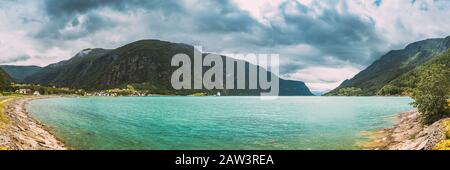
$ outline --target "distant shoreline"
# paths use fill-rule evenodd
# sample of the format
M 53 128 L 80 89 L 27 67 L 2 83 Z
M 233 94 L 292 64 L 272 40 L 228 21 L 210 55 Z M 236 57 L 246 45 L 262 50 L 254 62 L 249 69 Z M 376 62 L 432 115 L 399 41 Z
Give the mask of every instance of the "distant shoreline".
M 32 117 L 26 110 L 26 106 L 29 102 L 33 100 L 46 98 L 57 97 L 58 96 L 47 96 L 37 97 L 27 96 L 25 97 L 12 97 L 11 101 L 7 101 L 6 105 L 4 109 L 4 114 L 8 116 L 9 122 L 5 127 L 0 129 L 0 146 L 1 146 L 8 150 L 65 150 L 67 149 L 63 142 L 54 135 L 51 132 L 50 128 L 49 128 Z

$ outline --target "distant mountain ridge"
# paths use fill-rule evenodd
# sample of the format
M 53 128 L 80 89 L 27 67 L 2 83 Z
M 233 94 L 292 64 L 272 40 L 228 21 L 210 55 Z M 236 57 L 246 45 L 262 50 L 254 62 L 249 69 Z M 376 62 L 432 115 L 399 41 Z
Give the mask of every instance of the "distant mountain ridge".
M 103 90 L 115 88 L 124 88 L 128 85 L 131 85 L 137 89 L 149 91 L 150 93 L 176 95 L 187 95 L 198 92 L 204 92 L 210 94 L 214 94 L 220 92 L 225 95 L 259 95 L 262 89 L 248 90 L 174 90 L 170 82 L 171 76 L 176 67 L 170 66 L 172 56 L 181 53 L 186 54 L 193 60 L 194 47 L 184 44 L 174 43 L 157 40 L 140 40 L 115 49 L 108 50 L 99 48 L 83 50 L 70 59 L 49 65 L 32 74 L 25 78 L 25 82 L 66 87 L 77 88 L 92 90 Z M 313 95 L 303 81 L 293 81 L 280 79 L 280 95 L 289 96 L 309 96 Z M 251 64 L 245 61 L 235 60 L 237 62 L 245 62 L 248 68 Z M 226 56 L 220 56 L 225 60 Z
M 393 84 L 400 81 L 399 79 L 405 79 L 406 75 L 415 70 L 416 68 L 425 64 L 449 49 L 450 47 L 450 37 L 442 38 L 429 39 L 409 44 L 404 49 L 398 50 L 393 50 L 384 55 L 373 63 L 368 67 L 356 75 L 351 79 L 344 81 L 340 86 L 325 95 L 401 95 L 408 92 L 408 90 L 414 87 L 414 82 L 407 85 L 403 84 L 402 88 Z M 387 89 L 391 87 L 395 89 Z
M 1 68 L 16 82 L 23 82 L 25 78 L 37 72 L 42 68 L 38 66 L 26 66 L 8 65 L 0 65 L 0 69 Z

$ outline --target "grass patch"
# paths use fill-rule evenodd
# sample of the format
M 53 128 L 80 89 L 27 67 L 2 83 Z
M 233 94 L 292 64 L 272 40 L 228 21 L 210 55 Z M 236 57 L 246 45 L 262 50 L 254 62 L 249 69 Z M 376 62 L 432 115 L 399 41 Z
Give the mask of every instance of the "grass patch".
M 190 96 L 206 96 L 205 93 L 198 92 L 200 93 L 195 93 Z
M 448 139 L 450 139 L 450 120 L 445 121 L 443 122 L 445 127 L 446 133 L 447 140 Z
M 409 140 L 415 140 L 416 138 L 416 134 L 412 134 L 414 135 L 409 136 Z
M 7 106 L 8 102 L 12 100 L 14 98 L 12 97 L 0 97 L 0 128 L 2 128 L 7 124 L 8 124 L 10 120 L 9 119 L 7 115 L 5 113 L 5 107 Z

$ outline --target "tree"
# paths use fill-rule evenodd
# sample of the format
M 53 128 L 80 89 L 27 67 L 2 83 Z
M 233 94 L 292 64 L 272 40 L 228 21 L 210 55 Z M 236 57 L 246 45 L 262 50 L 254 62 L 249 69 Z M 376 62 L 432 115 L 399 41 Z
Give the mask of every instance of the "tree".
M 339 89 L 338 93 L 337 91 L 337 96 L 363 96 L 363 92 L 361 88 L 352 87 L 349 87 L 345 88 Z
M 378 95 L 386 96 L 387 95 L 398 95 L 402 94 L 402 90 L 401 88 L 394 85 L 389 84 L 385 85 L 382 89 L 381 88 L 377 94 Z
M 133 85 L 127 85 L 127 89 L 132 92 L 135 92 L 136 91 Z
M 0 91 L 4 91 L 8 89 L 9 88 L 12 81 L 9 75 L 1 68 L 0 69 Z
M 427 67 L 420 70 L 419 81 L 416 88 L 414 89 L 412 97 L 414 100 L 413 105 L 417 108 L 420 113 L 420 118 L 424 124 L 430 124 L 446 116 L 450 113 L 448 104 L 450 83 L 450 70 L 448 65 L 442 64 L 432 64 Z

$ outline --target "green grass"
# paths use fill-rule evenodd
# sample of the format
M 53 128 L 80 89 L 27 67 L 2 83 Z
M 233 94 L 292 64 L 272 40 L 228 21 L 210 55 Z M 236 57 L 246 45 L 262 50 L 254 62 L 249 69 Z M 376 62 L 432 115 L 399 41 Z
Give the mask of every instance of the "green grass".
M 196 93 L 192 94 L 192 96 L 205 96 L 205 94 L 203 93 Z
M 0 97 L 0 128 L 2 128 L 10 122 L 8 121 L 10 121 L 8 117 L 5 113 L 4 111 L 8 103 L 9 102 L 15 97 Z
M 4 128 L 10 121 L 8 117 L 5 113 L 6 106 L 7 106 L 9 102 L 13 100 L 15 97 L 16 96 L 11 96 L 5 97 L 7 96 L 4 96 L 0 97 L 0 128 Z M 0 150 L 10 150 L 9 148 L 4 146 L 0 146 Z

